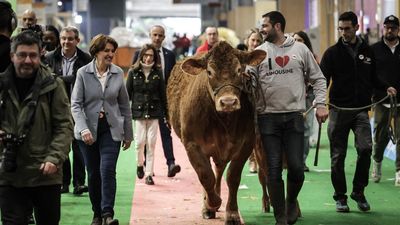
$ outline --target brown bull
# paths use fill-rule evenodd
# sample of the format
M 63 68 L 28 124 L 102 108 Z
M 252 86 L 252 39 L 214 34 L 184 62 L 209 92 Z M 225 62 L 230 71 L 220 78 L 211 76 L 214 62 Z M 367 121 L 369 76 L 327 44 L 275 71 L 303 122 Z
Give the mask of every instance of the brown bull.
M 191 163 L 204 189 L 203 212 L 203 218 L 215 218 L 215 212 L 221 205 L 220 191 L 221 179 L 226 166 L 230 162 L 227 174 L 227 181 L 229 192 L 226 208 L 225 224 L 240 224 L 237 201 L 237 193 L 241 178 L 242 169 L 254 146 L 255 136 L 254 121 L 254 111 L 247 95 L 243 90 L 242 66 L 245 64 L 256 65 L 263 61 L 266 55 L 264 51 L 257 50 L 250 53 L 238 51 L 225 42 L 220 42 L 206 54 L 197 58 L 190 58 L 175 65 L 168 82 L 167 93 L 168 100 L 169 118 L 176 133 L 184 145 Z M 215 165 L 215 174 L 209 159 L 212 158 Z

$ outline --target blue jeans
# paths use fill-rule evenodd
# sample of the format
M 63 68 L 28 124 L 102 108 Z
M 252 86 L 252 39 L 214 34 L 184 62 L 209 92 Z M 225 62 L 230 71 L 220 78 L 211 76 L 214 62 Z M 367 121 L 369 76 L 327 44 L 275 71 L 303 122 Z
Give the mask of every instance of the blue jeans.
M 289 113 L 271 113 L 260 115 L 258 117 L 258 123 L 262 141 L 263 147 L 267 157 L 268 173 L 268 182 L 282 182 L 282 157 L 284 152 L 286 156 L 288 169 L 288 174 L 287 176 L 288 180 L 294 183 L 302 183 L 304 179 L 303 157 L 304 153 L 303 144 L 304 146 L 304 120 L 302 114 L 299 112 L 293 112 Z
M 77 141 L 82 152 L 88 173 L 88 181 L 89 195 L 95 217 L 98 217 L 107 215 L 114 216 L 114 208 L 116 189 L 116 165 L 120 150 L 121 142 L 113 140 L 111 134 L 110 130 L 105 119 L 99 119 L 99 124 L 97 140 L 91 145 L 87 145 L 82 141 Z
M 355 147 L 357 151 L 357 159 L 353 182 L 353 191 L 358 193 L 363 192 L 365 187 L 368 185 L 369 171 L 371 161 L 372 145 L 371 128 L 367 111 L 341 111 L 334 109 L 330 109 L 329 115 L 328 132 L 328 136 L 330 143 L 331 165 L 331 179 L 335 192 L 333 197 L 335 200 L 342 199 L 347 199 L 346 193 L 347 189 L 345 173 L 345 161 L 347 150 L 348 138 L 350 130 L 354 131 L 355 141 Z

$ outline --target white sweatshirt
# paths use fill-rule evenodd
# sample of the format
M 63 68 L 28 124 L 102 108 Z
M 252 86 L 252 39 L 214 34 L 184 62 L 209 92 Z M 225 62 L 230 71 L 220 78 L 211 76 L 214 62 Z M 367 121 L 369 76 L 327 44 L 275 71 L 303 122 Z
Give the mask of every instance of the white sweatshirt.
M 249 69 L 259 76 L 258 95 L 256 108 L 258 114 L 272 113 L 301 112 L 305 111 L 306 80 L 312 84 L 314 93 L 316 97 L 315 100 L 317 107 L 325 107 L 326 91 L 327 86 L 326 81 L 312 53 L 303 43 L 297 42 L 291 36 L 287 36 L 285 41 L 280 47 L 268 41 L 256 48 L 267 52 L 267 56 L 261 64 L 255 67 Z

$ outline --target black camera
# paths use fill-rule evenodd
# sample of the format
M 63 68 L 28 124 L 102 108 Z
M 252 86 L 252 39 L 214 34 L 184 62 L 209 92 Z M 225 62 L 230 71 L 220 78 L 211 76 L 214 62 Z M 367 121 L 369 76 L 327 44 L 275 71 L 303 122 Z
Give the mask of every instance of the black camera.
M 3 171 L 8 172 L 15 172 L 17 168 L 17 147 L 21 145 L 22 145 L 24 139 L 23 137 L 19 137 L 13 134 L 7 133 L 5 133 L 0 135 L 0 139 L 1 138 L 3 143 L 3 147 L 0 165 L 0 167 Z

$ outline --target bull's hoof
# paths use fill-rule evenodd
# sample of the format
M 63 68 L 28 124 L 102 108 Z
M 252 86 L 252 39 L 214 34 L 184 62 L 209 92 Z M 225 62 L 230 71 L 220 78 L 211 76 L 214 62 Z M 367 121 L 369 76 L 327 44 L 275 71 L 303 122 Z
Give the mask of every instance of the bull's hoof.
M 203 210 L 202 215 L 204 220 L 205 219 L 215 219 L 216 217 L 216 212 L 214 211 L 207 210 Z
M 268 204 L 262 207 L 262 212 L 265 213 L 270 213 L 271 209 L 270 211 L 270 205 Z
M 243 224 L 241 222 L 240 216 L 238 212 L 228 212 L 230 211 L 226 212 L 225 223 L 225 225 L 239 225 Z
M 271 212 L 271 204 L 268 202 L 263 202 L 262 207 L 262 209 L 261 209 L 263 213 L 267 213 Z
M 242 225 L 241 221 L 239 220 L 240 221 L 236 221 L 230 220 L 232 221 L 225 221 L 225 225 Z

